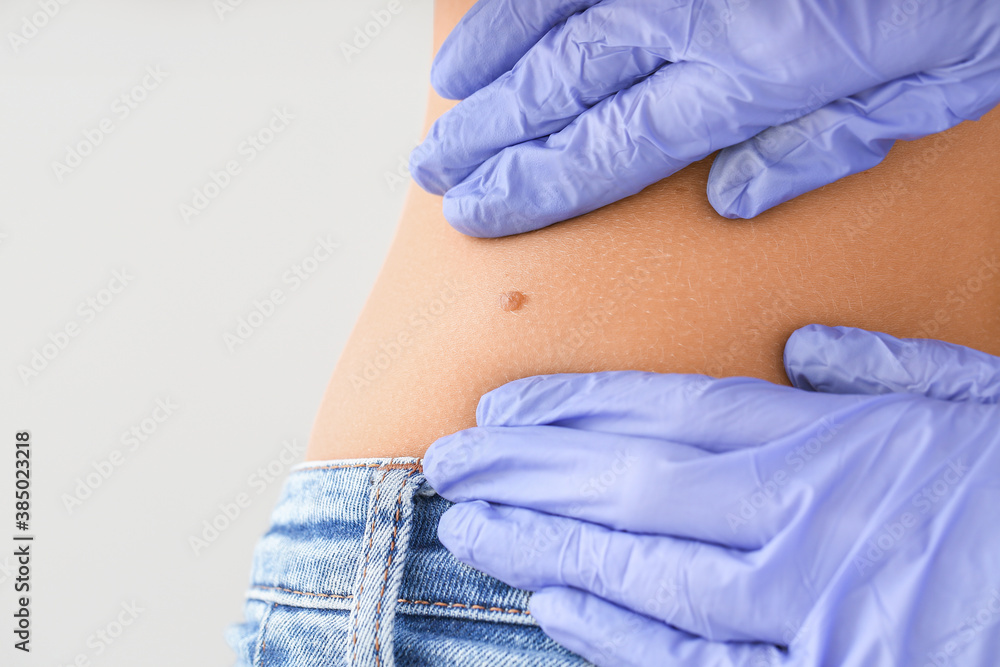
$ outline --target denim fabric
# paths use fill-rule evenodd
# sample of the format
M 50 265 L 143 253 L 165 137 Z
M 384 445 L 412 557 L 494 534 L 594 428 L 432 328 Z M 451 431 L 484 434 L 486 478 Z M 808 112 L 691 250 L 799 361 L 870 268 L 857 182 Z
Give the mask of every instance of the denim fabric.
M 423 477 L 417 458 L 306 462 L 292 469 L 273 514 L 271 527 L 256 547 L 243 623 L 229 628 L 226 638 L 238 656 L 237 667 L 326 666 L 378 667 L 515 665 L 544 667 L 589 664 L 548 639 L 533 621 L 527 607 L 528 594 L 459 563 L 436 538 L 437 521 L 451 503 L 437 495 Z

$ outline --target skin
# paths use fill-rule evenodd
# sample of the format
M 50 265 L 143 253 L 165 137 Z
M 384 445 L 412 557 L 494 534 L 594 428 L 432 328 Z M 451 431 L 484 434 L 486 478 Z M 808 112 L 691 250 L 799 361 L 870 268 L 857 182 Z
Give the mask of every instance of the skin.
M 783 344 L 792 330 L 809 323 L 856 326 L 904 337 L 936 338 L 1000 356 L 1000 162 L 1000 109 L 976 122 L 968 122 L 938 136 L 897 144 L 882 165 L 798 198 L 749 221 L 729 221 L 715 214 L 704 196 L 710 160 L 701 161 L 634 196 L 584 216 L 534 232 L 498 239 L 474 239 L 454 231 L 443 218 L 440 199 L 412 185 L 384 267 L 335 369 L 316 418 L 307 453 L 308 460 L 421 455 L 439 437 L 473 425 L 479 396 L 509 381 L 536 374 L 631 369 L 724 376 L 745 375 L 787 385 L 782 365 Z M 474 0 L 438 0 L 435 9 L 435 51 Z M 453 104 L 430 91 L 426 127 Z M 518 309 L 503 310 L 503 295 L 517 291 L 525 296 Z

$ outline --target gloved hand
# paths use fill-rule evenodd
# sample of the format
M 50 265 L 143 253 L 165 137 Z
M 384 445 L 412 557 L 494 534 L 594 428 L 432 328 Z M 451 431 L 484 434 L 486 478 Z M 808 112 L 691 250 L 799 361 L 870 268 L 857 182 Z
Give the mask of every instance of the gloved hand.
M 903 339 L 851 328 L 810 325 L 794 333 L 785 347 L 785 367 L 796 389 L 753 379 L 627 372 L 538 376 L 509 383 L 483 397 L 476 412 L 479 426 L 441 439 L 425 454 L 424 474 L 442 496 L 457 502 L 440 520 L 438 537 L 459 559 L 514 586 L 533 591 L 530 612 L 550 637 L 599 665 L 993 665 L 1000 652 L 1000 542 L 996 510 L 1000 500 L 1000 359 L 970 349 L 931 340 Z
M 438 120 L 410 160 L 411 175 L 422 188 L 444 196 L 444 215 L 455 228 L 472 236 L 495 237 L 536 229 L 615 202 L 722 148 L 709 177 L 708 200 L 725 217 L 752 217 L 782 201 L 880 163 L 896 139 L 911 139 L 942 131 L 966 119 L 978 118 L 1000 102 L 1000 2 L 993 0 L 569 0 L 480 0 L 447 39 L 432 69 L 432 83 L 444 97 L 468 97 Z

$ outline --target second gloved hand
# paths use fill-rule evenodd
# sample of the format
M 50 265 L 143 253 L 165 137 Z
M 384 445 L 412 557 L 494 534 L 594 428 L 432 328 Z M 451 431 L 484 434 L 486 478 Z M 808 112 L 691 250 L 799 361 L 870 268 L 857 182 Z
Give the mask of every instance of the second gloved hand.
M 763 3 L 733 0 L 480 0 L 451 34 L 436 59 L 431 81 L 445 95 L 467 98 L 437 121 L 423 144 L 411 154 L 411 174 L 429 192 L 444 195 L 444 216 L 459 230 L 475 236 L 501 236 L 531 230 L 590 211 L 623 198 L 722 148 L 708 181 L 709 200 L 726 217 L 751 217 L 778 203 L 879 163 L 895 141 L 941 132 L 965 119 L 977 118 L 1000 102 L 1000 3 L 995 0 L 772 0 Z
M 752 379 L 619 372 L 541 376 L 512 382 L 482 397 L 477 414 L 478 427 L 439 440 L 425 455 L 425 474 L 440 494 L 456 503 L 438 525 L 441 541 L 461 560 L 512 585 L 534 591 L 530 611 L 549 636 L 600 665 L 859 665 L 990 664 L 1000 652 L 1000 596 L 1000 538 L 994 509 L 1000 501 L 1000 358 L 936 341 L 904 340 L 856 329 L 810 326 L 796 332 L 786 346 L 785 363 L 795 389 Z

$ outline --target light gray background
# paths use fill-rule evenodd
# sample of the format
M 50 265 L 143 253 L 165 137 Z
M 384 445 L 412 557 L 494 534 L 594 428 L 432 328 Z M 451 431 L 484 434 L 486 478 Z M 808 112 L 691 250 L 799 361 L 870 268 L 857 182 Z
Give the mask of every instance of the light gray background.
M 12 0 L 0 4 L 0 355 L 0 638 L 0 664 L 66 666 L 82 655 L 93 665 L 216 665 L 233 661 L 221 632 L 239 618 L 253 545 L 265 528 L 281 479 L 262 488 L 249 477 L 268 464 L 288 470 L 278 457 L 286 440 L 304 448 L 322 392 L 391 241 L 406 187 L 386 183 L 420 138 L 431 49 L 432 0 L 401 0 L 402 10 L 350 64 L 340 49 L 388 0 L 244 0 L 221 20 L 211 0 L 71 0 L 16 52 L 8 38 L 48 0 Z M 33 652 L 27 657 L 12 649 L 13 437 L 22 428 L 33 433 Z M 186 225 L 177 208 L 230 159 L 240 159 L 242 170 L 203 213 Z M 233 353 L 222 339 L 275 287 L 287 300 Z M 242 491 L 252 503 L 197 556 L 188 540 Z M 341 244 L 337 252 L 295 291 L 281 276 L 310 253 L 321 234 Z M 52 167 L 107 116 L 115 129 L 61 182 Z M 295 118 L 252 162 L 237 152 L 241 141 L 267 125 L 274 108 L 286 108 Z M 37 376 L 23 382 L 17 370 L 72 320 L 81 328 Z M 69 512 L 63 498 L 116 449 L 124 459 L 81 505 Z M 133 452 L 121 442 L 121 435 L 150 416 L 159 398 L 179 407 Z M 113 101 L 141 83 L 147 66 L 168 74 L 124 120 L 113 112 Z M 124 268 L 133 278 L 91 322 L 77 309 Z M 96 632 L 115 620 L 124 602 L 142 608 L 134 623 L 100 652 Z

